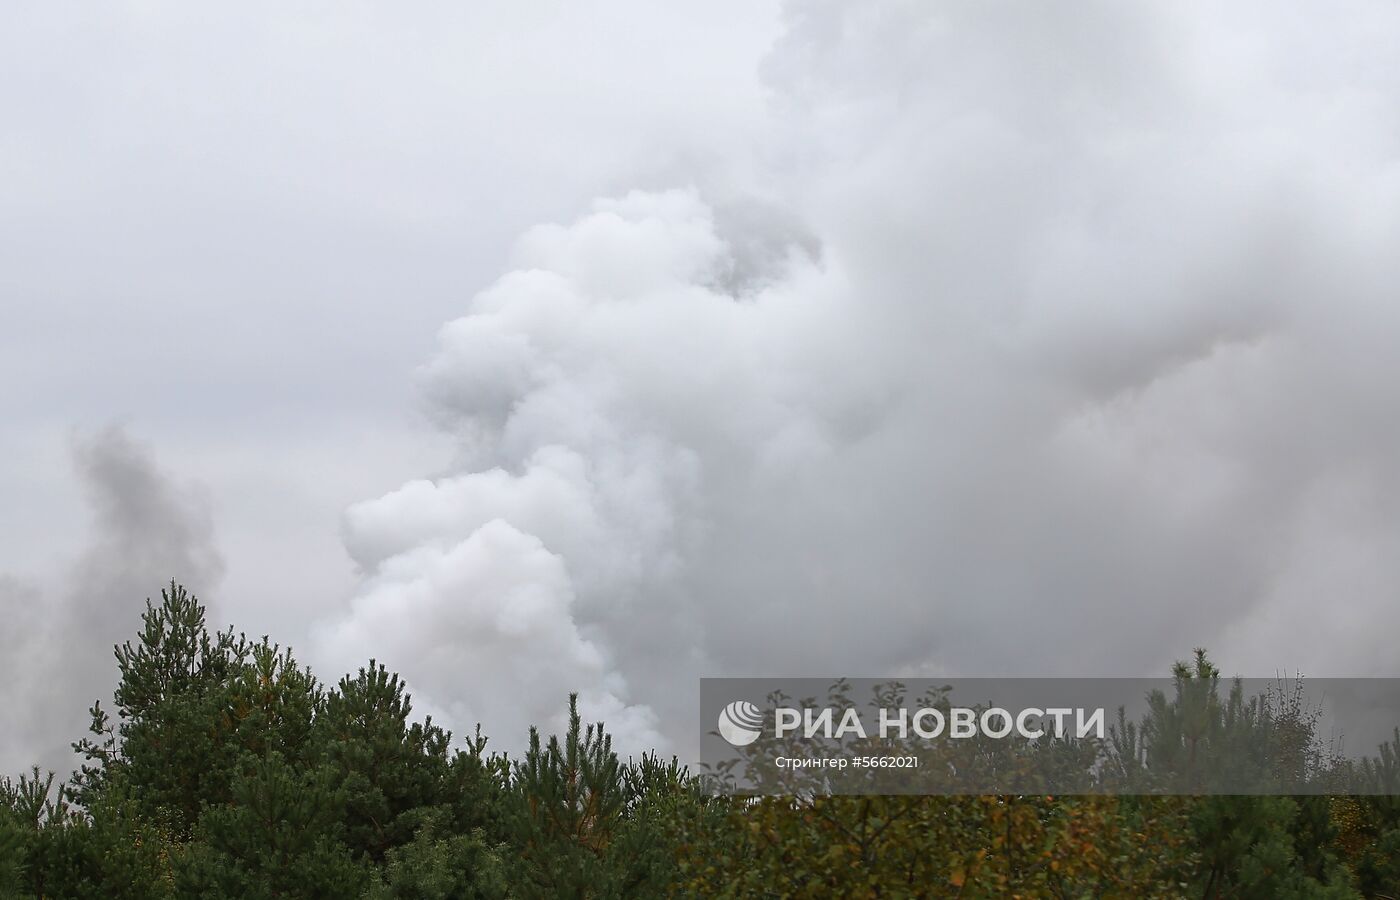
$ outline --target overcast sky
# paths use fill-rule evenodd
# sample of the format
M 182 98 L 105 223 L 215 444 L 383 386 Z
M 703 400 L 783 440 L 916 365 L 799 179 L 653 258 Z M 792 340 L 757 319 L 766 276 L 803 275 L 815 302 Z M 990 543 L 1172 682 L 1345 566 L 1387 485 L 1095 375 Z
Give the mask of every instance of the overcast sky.
M 1155 674 L 1202 644 L 1231 672 L 1398 673 L 1400 659 L 1400 166 L 1400 10 L 1390 3 L 1246 4 L 754 3 L 567 3 L 204 5 L 135 1 L 90 7 L 18 3 L 0 12 L 0 558 L 0 697 L 20 724 L 0 744 L 6 771 L 71 741 L 93 696 L 111 689 L 110 643 L 134 634 L 143 600 L 173 575 L 208 600 L 215 620 L 290 644 L 328 680 L 374 656 L 406 675 L 422 708 L 517 746 L 529 721 L 554 726 L 571 689 L 630 746 L 692 754 L 699 674 Z

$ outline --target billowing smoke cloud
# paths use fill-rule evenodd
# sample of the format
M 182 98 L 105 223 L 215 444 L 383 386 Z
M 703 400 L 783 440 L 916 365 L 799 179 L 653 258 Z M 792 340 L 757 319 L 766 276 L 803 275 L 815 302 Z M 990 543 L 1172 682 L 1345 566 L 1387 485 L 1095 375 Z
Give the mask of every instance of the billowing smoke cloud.
M 201 595 L 216 584 L 224 569 L 213 541 L 208 502 L 199 490 L 178 484 L 157 466 L 152 449 L 133 440 L 119 427 L 111 426 L 90 436 L 74 438 L 74 468 L 86 491 L 92 517 L 89 541 L 69 571 L 55 574 L 41 585 L 0 578 L 0 613 L 8 624 L 0 643 L 0 663 L 7 720 L 18 724 L 0 735 L 0 770 L 12 772 L 36 763 L 63 772 L 77 765 L 68 744 L 86 734 L 86 711 L 97 698 L 109 702 L 117 673 L 112 648 L 138 633 L 145 599 L 157 595 L 163 580 L 174 578 Z
M 350 509 L 345 539 L 366 580 L 347 615 L 322 629 L 318 652 L 340 661 L 377 651 L 459 727 L 480 720 L 511 744 L 529 720 L 551 725 L 571 688 L 633 742 L 664 736 L 687 751 L 699 673 L 1060 672 L 1150 674 L 1204 643 L 1230 668 L 1393 672 L 1400 572 L 1400 304 L 1400 63 L 1392 52 L 1400 11 L 1366 3 L 1324 22 L 1263 5 L 1093 6 L 1077 11 L 967 3 L 796 4 L 763 72 L 773 93 L 772 127 L 754 158 L 696 174 L 697 186 L 600 200 L 573 224 L 538 227 L 521 237 L 512 268 L 446 327 L 421 379 L 434 411 L 462 448 L 452 471 Z

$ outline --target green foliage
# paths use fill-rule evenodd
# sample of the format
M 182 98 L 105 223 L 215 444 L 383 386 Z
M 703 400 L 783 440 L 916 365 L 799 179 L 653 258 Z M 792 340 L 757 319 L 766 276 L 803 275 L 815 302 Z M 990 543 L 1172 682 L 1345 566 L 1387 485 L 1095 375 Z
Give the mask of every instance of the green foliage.
M 246 640 L 225 632 L 211 637 L 205 628 L 205 609 L 192 594 L 172 582 L 158 607 L 148 602 L 143 618 L 144 627 L 135 644 L 128 642 L 115 650 L 120 678 L 114 697 L 119 720 L 115 728 L 97 703 L 92 707 L 92 737 L 74 746 L 87 759 L 77 783 L 77 798 L 84 803 L 93 802 L 114 779 L 141 787 L 134 795 L 146 818 L 163 823 L 179 837 L 188 836 L 204 802 L 225 802 L 238 751 L 229 738 L 248 710 L 238 703 L 233 684 L 246 674 L 250 648 Z
M 1174 669 L 1174 691 L 1153 697 L 1149 716 L 1139 723 L 1120 720 L 1108 745 L 963 742 L 944 763 L 997 766 L 1032 785 L 1035 772 L 1114 780 L 1147 788 L 1218 776 L 1217 761 L 1246 759 L 1248 769 L 1227 774 L 1267 785 L 1342 776 L 1382 796 L 1046 796 L 1030 787 L 1018 796 L 822 796 L 815 784 L 784 797 L 718 798 L 674 759 L 620 760 L 602 723 L 585 724 L 572 695 L 565 734 L 544 739 L 534 728 L 519 760 L 489 752 L 480 731 L 459 742 L 429 719 L 415 722 L 403 680 L 375 661 L 327 690 L 278 645 L 206 629 L 204 607 L 174 582 L 144 612 L 140 634 L 116 650 L 118 681 L 111 713 L 94 703 L 90 736 L 74 745 L 85 765 L 67 785 L 39 772 L 0 781 L 0 898 L 334 898 L 444 900 L 459 898 L 786 897 L 926 897 L 1338 898 L 1400 894 L 1400 730 L 1376 759 L 1347 770 L 1317 751 L 1313 715 L 1285 691 L 1246 699 L 1236 683 L 1224 683 L 1203 651 Z
M 1223 785 L 1252 794 L 1302 790 L 1311 782 L 1339 775 L 1338 762 L 1317 741 L 1316 728 L 1319 710 L 1306 708 L 1301 683 L 1277 684 L 1257 696 L 1245 697 L 1241 680 L 1233 679 L 1222 696 L 1219 671 L 1200 648 L 1191 663 L 1177 662 L 1173 668 L 1173 696 L 1155 690 L 1149 697 L 1149 717 L 1141 723 L 1126 723 L 1121 716 L 1113 737 L 1110 767 L 1120 789 L 1130 788 L 1147 793 L 1160 791 L 1214 793 Z
M 1189 824 L 1202 854 L 1196 880 L 1204 897 L 1252 898 L 1286 900 L 1293 898 L 1347 898 L 1356 896 L 1349 875 L 1325 849 L 1331 835 L 1317 833 L 1320 824 L 1300 816 L 1300 803 L 1293 798 L 1222 796 L 1196 799 Z M 1300 846 L 1296 838 L 1305 837 Z
M 118 900 L 171 897 L 169 844 L 159 830 L 141 818 L 130 798 L 116 794 L 101 799 L 83 814 L 71 806 L 66 786 L 55 785 L 52 773 L 41 778 L 37 770 L 17 780 L 0 780 L 0 849 L 5 849 L 1 897 L 62 897 L 77 900 L 114 898 Z
M 627 860 L 619 858 L 614 846 L 627 812 L 628 797 L 621 763 L 611 748 L 611 739 L 600 725 L 582 726 L 575 693 L 569 697 L 569 727 L 562 742 L 556 735 L 543 745 L 537 730 L 531 727 L 529 747 L 523 759 L 512 767 L 514 794 L 508 825 L 513 844 L 519 848 L 522 878 L 521 896 L 567 898 L 620 895 L 623 889 L 645 879 L 645 872 L 632 872 Z
M 26 835 L 21 825 L 8 808 L 0 808 L 0 898 L 23 896 L 21 892 L 22 876 L 27 857 Z
M 374 877 L 373 883 L 364 895 L 365 900 L 493 900 L 510 896 L 510 875 L 505 859 L 509 847 L 490 845 L 483 831 L 478 829 L 468 834 L 454 833 L 449 820 L 440 812 L 424 814 L 409 844 L 387 850 L 386 864 Z
M 428 721 L 410 724 L 411 702 L 399 677 L 372 660 L 368 669 L 360 669 L 357 678 L 345 677 L 327 697 L 316 723 L 316 740 L 333 772 L 344 798 L 345 841 L 355 854 L 382 863 L 388 851 L 411 841 L 426 809 L 451 804 L 453 784 L 449 734 Z
M 1400 897 L 1400 728 L 1396 728 L 1393 739 L 1384 743 L 1377 758 L 1365 762 L 1362 775 L 1377 793 L 1365 796 L 1332 798 L 1331 817 L 1339 832 L 1337 842 L 1343 860 L 1356 875 L 1358 884 L 1366 896 Z
M 896 896 L 1006 897 L 1011 896 L 1079 897 L 1083 896 L 1180 897 L 1193 860 L 1181 836 L 1181 816 L 1144 817 L 1129 801 L 1112 798 L 866 796 L 817 798 L 806 801 L 769 797 L 731 808 L 728 821 L 711 824 L 712 831 L 684 850 L 685 894 L 698 896 L 865 897 Z
M 327 767 L 298 770 L 275 750 L 260 758 L 246 753 L 232 781 L 230 803 L 205 807 L 194 838 L 175 863 L 175 882 L 180 897 L 249 898 L 299 897 L 314 900 L 357 896 L 367 883 L 368 873 L 340 840 L 343 800 L 333 785 L 333 772 Z

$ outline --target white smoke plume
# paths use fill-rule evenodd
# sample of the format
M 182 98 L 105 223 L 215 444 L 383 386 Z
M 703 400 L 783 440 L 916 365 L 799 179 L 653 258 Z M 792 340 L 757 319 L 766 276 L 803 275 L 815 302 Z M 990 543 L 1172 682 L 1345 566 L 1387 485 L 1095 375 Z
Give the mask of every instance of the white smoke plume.
M 1358 3 L 1325 21 L 1263 4 L 1092 5 L 1076 11 L 979 3 L 796 3 L 762 73 L 772 93 L 771 129 L 755 138 L 756 154 L 695 173 L 695 186 L 602 199 L 571 224 L 539 226 L 522 236 L 509 272 L 473 298 L 421 373 L 426 397 L 462 449 L 451 470 L 350 509 L 345 542 L 366 578 L 349 611 L 320 630 L 316 652 L 346 668 L 376 653 L 459 728 L 477 721 L 512 745 L 529 722 L 556 727 L 569 689 L 631 745 L 690 749 L 698 674 L 1153 673 L 1202 644 L 1231 668 L 1393 673 L 1400 573 L 1400 303 L 1400 58 L 1393 53 L 1400 13 L 1384 3 Z

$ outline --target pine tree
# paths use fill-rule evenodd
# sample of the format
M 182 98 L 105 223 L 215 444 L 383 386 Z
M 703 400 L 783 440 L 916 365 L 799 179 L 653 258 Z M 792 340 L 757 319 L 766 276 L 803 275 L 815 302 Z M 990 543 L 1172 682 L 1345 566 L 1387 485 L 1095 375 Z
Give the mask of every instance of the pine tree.
M 372 886 L 365 893 L 364 900 L 494 900 L 510 896 L 510 869 L 505 859 L 509 849 L 503 846 L 492 846 L 481 828 L 464 835 L 453 830 L 445 812 L 439 809 L 424 813 L 410 843 L 387 850 L 385 865 L 375 874 Z
M 231 785 L 230 803 L 207 806 L 199 820 L 194 839 L 175 866 L 175 883 L 179 896 L 244 900 L 296 897 L 302 900 L 338 900 L 359 895 L 369 882 L 369 872 L 341 842 L 343 801 L 334 785 L 334 773 L 327 767 L 299 771 L 273 749 L 261 757 L 246 752 Z
M 361 668 L 356 677 L 343 677 L 336 688 L 328 694 L 317 727 L 318 741 L 346 799 L 346 841 L 355 853 L 382 863 L 388 850 L 411 842 L 424 810 L 452 803 L 450 734 L 430 722 L 410 723 L 411 701 L 399 676 L 372 660 L 368 669 Z
M 511 824 L 515 843 L 521 853 L 523 883 L 519 888 L 525 896 L 563 898 L 605 897 L 618 878 L 609 868 L 608 852 L 627 806 L 622 767 L 611 747 L 611 738 L 600 723 L 583 727 L 577 707 L 577 693 L 569 696 L 569 726 L 562 742 L 554 735 L 543 745 L 537 728 L 531 727 L 527 753 L 513 768 L 515 806 Z
M 224 739 L 230 729 L 218 727 L 228 716 L 229 686 L 247 662 L 250 645 L 227 630 L 211 637 L 205 627 L 205 608 L 185 588 L 173 582 L 162 591 L 159 607 L 147 601 L 142 630 L 135 643 L 127 642 L 115 650 L 120 677 L 114 696 L 118 718 L 115 727 L 98 702 L 91 710 L 93 736 L 74 745 L 87 761 L 76 780 L 78 799 L 85 804 L 93 804 L 115 779 L 140 788 L 131 794 L 147 817 L 168 827 L 178 837 L 188 836 L 204 802 L 220 802 L 228 798 L 228 780 L 238 749 Z

